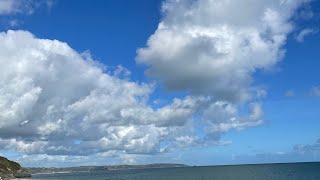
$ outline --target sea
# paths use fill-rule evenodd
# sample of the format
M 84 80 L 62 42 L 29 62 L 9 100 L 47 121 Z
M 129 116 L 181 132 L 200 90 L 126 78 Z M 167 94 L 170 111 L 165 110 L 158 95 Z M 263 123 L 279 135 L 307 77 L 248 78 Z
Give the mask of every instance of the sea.
M 201 166 L 174 168 L 155 169 L 133 170 L 103 171 L 85 172 L 69 173 L 47 174 L 41 174 L 33 175 L 32 179 L 37 180 L 320 180 L 320 163 L 301 163 L 279 164 L 249 165 L 207 166 Z

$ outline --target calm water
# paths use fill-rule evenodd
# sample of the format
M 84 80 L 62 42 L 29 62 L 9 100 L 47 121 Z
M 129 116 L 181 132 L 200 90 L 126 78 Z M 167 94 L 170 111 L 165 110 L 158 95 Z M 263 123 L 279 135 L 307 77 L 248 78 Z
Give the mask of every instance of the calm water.
M 227 166 L 205 167 L 197 167 L 177 168 L 163 169 L 141 170 L 111 171 L 84 172 L 80 173 L 53 174 L 49 175 L 34 175 L 32 179 L 41 180 L 91 180 L 320 180 L 320 163 L 297 163 L 293 164 L 279 164 L 257 165 Z

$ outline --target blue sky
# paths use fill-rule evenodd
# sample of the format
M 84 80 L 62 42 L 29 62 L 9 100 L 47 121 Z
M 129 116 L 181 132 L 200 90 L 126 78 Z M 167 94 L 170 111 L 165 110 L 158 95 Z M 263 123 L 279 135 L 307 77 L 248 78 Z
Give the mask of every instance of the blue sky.
M 0 153 L 27 166 L 66 166 L 132 163 L 137 164 L 164 162 L 200 165 L 279 162 L 320 161 L 320 120 L 319 40 L 320 2 L 310 0 L 281 3 L 277 0 L 238 5 L 234 2 L 201 0 L 180 2 L 171 0 L 101 1 L 62 1 L 0 0 L 0 25 L 2 46 L 0 52 L 1 75 L 0 80 L 0 111 L 3 115 L 0 121 Z M 220 11 L 221 5 L 227 12 Z

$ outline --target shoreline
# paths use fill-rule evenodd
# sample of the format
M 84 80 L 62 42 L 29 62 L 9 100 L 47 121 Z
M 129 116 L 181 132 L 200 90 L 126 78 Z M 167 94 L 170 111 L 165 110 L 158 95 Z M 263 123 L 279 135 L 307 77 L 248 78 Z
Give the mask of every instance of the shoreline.
M 58 174 L 62 174 L 75 173 L 71 171 L 62 171 L 60 172 L 54 172 L 40 173 L 33 173 L 30 175 L 43 175 Z M 89 171 L 76 171 L 77 173 L 81 172 L 79 173 L 84 172 L 91 172 Z

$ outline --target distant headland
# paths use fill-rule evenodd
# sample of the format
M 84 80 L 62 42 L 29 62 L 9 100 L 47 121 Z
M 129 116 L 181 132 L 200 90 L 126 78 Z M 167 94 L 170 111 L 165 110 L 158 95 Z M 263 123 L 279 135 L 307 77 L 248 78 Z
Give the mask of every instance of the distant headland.
M 105 170 L 113 171 L 124 170 L 128 170 L 147 169 L 152 169 L 167 168 L 184 167 L 188 167 L 187 165 L 181 164 L 162 164 L 158 163 L 160 164 L 156 164 L 136 165 L 118 165 L 98 166 L 87 166 L 71 167 L 61 168 L 57 168 L 51 167 L 53 168 L 37 167 L 27 168 L 28 171 L 32 174 L 43 174 L 60 173 L 64 173 L 83 172 L 87 172 Z

